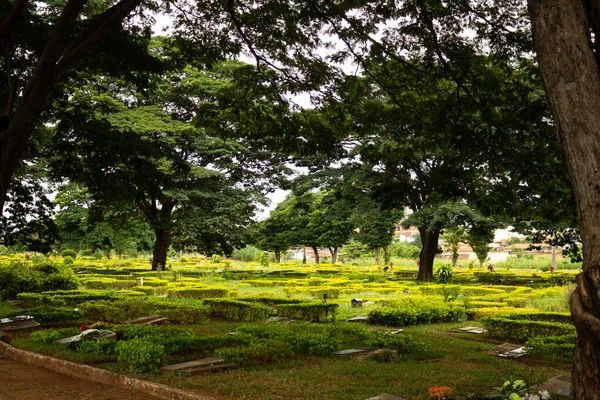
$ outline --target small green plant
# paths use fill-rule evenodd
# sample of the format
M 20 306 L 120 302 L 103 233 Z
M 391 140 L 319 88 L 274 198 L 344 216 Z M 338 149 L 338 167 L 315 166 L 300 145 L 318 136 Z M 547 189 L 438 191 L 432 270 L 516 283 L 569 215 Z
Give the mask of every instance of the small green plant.
M 61 252 L 62 257 L 70 257 L 75 258 L 76 256 L 76 254 L 74 250 L 70 249 L 66 249 Z
M 461 287 L 459 286 L 451 286 L 443 285 L 441 289 L 442 295 L 444 298 L 444 302 L 449 302 L 454 300 L 458 298 L 458 297 L 461 293 Z
M 113 341 L 103 338 L 96 340 L 86 340 L 78 343 L 75 351 L 82 352 L 97 355 L 111 355 L 115 353 L 116 346 L 117 342 Z
M 74 259 L 73 258 L 69 256 L 65 256 L 64 258 L 63 256 L 63 264 L 68 265 L 72 265 L 74 263 Z
M 260 257 L 260 264 L 263 266 L 269 266 L 269 253 L 267 252 L 263 252 Z
M 437 272 L 437 281 L 443 284 L 446 284 L 452 281 L 452 267 L 447 265 L 443 265 L 441 266 L 440 266 Z
M 166 363 L 167 359 L 166 353 L 163 345 L 154 343 L 148 339 L 144 338 L 137 338 L 127 341 L 119 341 L 116 346 L 116 350 L 119 362 L 127 363 L 129 372 L 134 373 L 146 373 L 159 371 L 161 366 Z
M 211 261 L 214 263 L 218 263 L 217 264 L 221 262 L 221 256 L 217 254 L 213 254 L 211 257 Z

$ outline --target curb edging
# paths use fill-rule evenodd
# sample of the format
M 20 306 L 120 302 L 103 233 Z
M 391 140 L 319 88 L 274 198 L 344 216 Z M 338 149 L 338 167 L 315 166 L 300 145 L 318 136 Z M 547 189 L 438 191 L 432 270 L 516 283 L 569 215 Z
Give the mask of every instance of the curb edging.
M 123 388 L 132 389 L 167 400 L 215 400 L 212 397 L 202 396 L 162 384 L 142 380 L 84 365 L 16 348 L 7 343 L 0 341 L 0 353 L 11 359 L 51 370 L 58 373 L 76 378 L 104 384 L 111 386 L 118 386 Z

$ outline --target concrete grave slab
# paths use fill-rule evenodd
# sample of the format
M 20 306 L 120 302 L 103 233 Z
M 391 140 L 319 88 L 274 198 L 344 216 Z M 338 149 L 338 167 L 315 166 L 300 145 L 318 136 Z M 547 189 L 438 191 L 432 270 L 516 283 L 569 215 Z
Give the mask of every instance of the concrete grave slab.
M 365 354 L 378 350 L 377 348 L 367 347 L 363 348 L 358 348 L 348 349 L 329 353 L 332 355 L 339 356 L 353 356 L 358 355 Z
M 504 358 L 508 358 L 512 359 L 517 358 L 524 356 L 526 352 L 524 347 L 519 347 L 519 348 L 502 353 L 498 354 L 498 357 Z
M 350 320 L 347 321 L 352 322 L 361 322 L 369 320 L 367 315 L 361 315 L 359 316 L 348 319 Z
M 77 343 L 81 341 L 88 340 L 97 340 L 103 338 L 110 340 L 116 340 L 116 333 L 108 330 L 89 329 L 82 332 L 81 334 L 57 340 L 56 343 L 63 344 L 69 346 L 73 346 Z
M 170 365 L 162 368 L 161 371 L 164 373 L 185 373 L 189 375 L 197 374 L 207 372 L 211 372 L 226 369 L 234 368 L 236 366 L 232 364 L 226 364 L 223 359 L 213 358 L 205 358 L 188 362 Z
M 123 324 L 146 324 L 153 321 L 157 320 L 161 318 L 160 315 L 155 314 L 144 316 L 134 319 L 123 322 Z
M 368 399 L 366 400 L 409 400 L 403 397 L 391 394 L 385 393 L 382 394 Z
M 515 350 L 523 346 L 509 343 L 505 343 L 503 344 L 498 346 L 488 351 L 488 355 L 489 354 L 497 356 L 502 353 L 504 353 Z
M 486 328 L 473 326 L 469 326 L 467 327 L 452 329 L 452 332 L 461 333 L 482 334 L 487 332 Z
M 532 386 L 532 389 L 539 391 L 547 391 L 551 394 L 561 395 L 566 396 L 570 396 L 571 388 L 571 377 L 561 375 L 550 379 L 536 386 Z
M 33 316 L 27 315 L 23 315 L 21 316 L 15 316 L 13 317 L 0 319 L 0 330 L 5 332 L 36 327 L 41 325 L 35 321 Z

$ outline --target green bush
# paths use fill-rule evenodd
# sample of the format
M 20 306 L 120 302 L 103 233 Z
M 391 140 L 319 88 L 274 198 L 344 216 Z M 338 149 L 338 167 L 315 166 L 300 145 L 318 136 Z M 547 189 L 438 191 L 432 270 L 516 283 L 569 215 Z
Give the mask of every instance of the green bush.
M 68 290 L 76 290 L 79 286 L 79 281 L 77 277 L 71 269 L 65 268 L 60 271 L 55 273 L 51 273 L 47 275 L 42 278 L 42 287 L 43 291 Z
M 67 328 L 63 329 L 49 329 L 32 332 L 30 336 L 32 340 L 48 344 L 54 343 L 57 340 L 76 335 L 80 333 L 80 330 L 76 328 Z
M 161 366 L 166 363 L 167 357 L 163 346 L 159 344 L 154 343 L 147 339 L 143 338 L 136 338 L 129 341 L 119 341 L 116 346 L 116 350 L 119 362 L 127 363 L 129 372 L 134 373 L 147 373 L 159 371 Z
M 109 340 L 105 338 L 101 338 L 97 340 L 85 340 L 78 343 L 76 347 L 76 351 L 79 352 L 88 353 L 96 355 L 111 355 L 115 354 L 117 342 Z
M 333 322 L 335 319 L 335 313 L 339 305 L 337 304 L 311 303 L 303 303 L 299 304 L 282 304 L 277 307 L 277 311 L 280 316 L 314 322 L 324 321 L 329 318 Z
M 209 307 L 212 315 L 228 319 L 244 321 L 254 321 L 263 319 L 272 314 L 273 310 L 270 308 L 261 304 L 251 303 L 236 300 L 222 299 L 204 299 L 203 304 Z
M 539 357 L 543 357 L 568 362 L 572 361 L 575 350 L 576 338 L 576 334 L 568 334 L 570 335 L 554 336 L 547 336 L 537 337 L 530 339 L 524 344 L 528 355 Z
M 76 257 L 76 253 L 74 250 L 70 249 L 66 249 L 61 252 L 62 257 L 69 257 L 74 258 Z
M 425 324 L 441 322 L 455 322 L 465 319 L 466 315 L 464 307 L 449 303 L 422 299 L 404 299 L 400 301 L 391 302 L 390 307 L 373 310 L 367 314 L 369 315 L 368 323 L 377 325 L 398 326 Z
M 452 280 L 452 270 L 451 266 L 443 265 L 437 269 L 437 280 L 439 283 L 446 284 L 451 282 Z
M 481 318 L 481 321 L 489 334 L 508 339 L 524 342 L 529 339 L 541 336 L 560 336 L 572 334 L 576 331 L 572 324 L 542 321 L 533 321 L 522 319 L 512 319 L 504 317 L 493 316 Z
M 407 243 L 402 242 L 400 243 L 395 243 L 390 245 L 390 251 L 393 256 L 414 260 L 419 256 L 421 249 L 420 247 Z
M 259 261 L 262 253 L 262 251 L 257 248 L 253 246 L 247 246 L 241 249 L 236 249 L 233 254 L 233 258 L 240 261 L 247 262 Z
M 29 268 L 26 263 L 16 262 L 12 262 L 8 264 L 0 265 L 0 282 L 2 283 L 0 286 L 0 298 L 7 300 L 16 298 L 17 294 L 24 292 L 39 292 L 43 290 L 42 281 L 43 274 Z
M 210 298 L 220 298 L 227 297 L 230 292 L 227 288 L 213 287 L 178 287 L 176 288 L 170 288 L 166 290 L 167 297 L 174 298 L 193 298 L 197 299 Z
M 293 354 L 289 344 L 283 341 L 275 339 L 258 339 L 253 341 L 246 347 L 223 348 L 215 350 L 215 357 L 222 358 L 228 361 L 242 366 L 257 365 L 275 362 L 288 358 Z
M 52 323 L 72 321 L 81 320 L 83 315 L 81 311 L 70 308 L 56 307 L 49 307 L 47 305 L 35 308 L 21 309 L 10 314 L 7 317 L 19 315 L 30 315 L 34 317 L 37 322 L 44 323 Z
M 74 259 L 72 257 L 68 257 L 68 256 L 63 258 L 63 264 L 66 265 L 72 265 L 74 263 Z
M 80 254 L 82 256 L 88 257 L 92 256 L 93 253 L 91 249 L 85 249 L 81 251 Z

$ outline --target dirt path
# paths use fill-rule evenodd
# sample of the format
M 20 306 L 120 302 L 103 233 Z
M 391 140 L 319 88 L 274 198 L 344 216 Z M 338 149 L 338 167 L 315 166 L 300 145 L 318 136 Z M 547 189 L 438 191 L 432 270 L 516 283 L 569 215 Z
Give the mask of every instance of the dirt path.
M 0 356 L 0 400 L 88 400 L 158 400 L 158 398 L 134 390 L 115 387 L 89 381 L 77 379 L 34 366 Z

